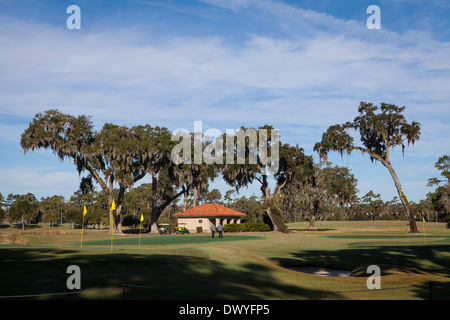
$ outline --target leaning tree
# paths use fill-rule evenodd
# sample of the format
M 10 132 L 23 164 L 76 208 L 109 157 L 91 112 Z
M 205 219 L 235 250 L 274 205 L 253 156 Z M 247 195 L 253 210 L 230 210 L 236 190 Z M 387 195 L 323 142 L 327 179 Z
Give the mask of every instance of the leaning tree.
M 315 144 L 314 150 L 319 153 L 321 158 L 326 159 L 329 151 L 339 151 L 342 156 L 344 152 L 350 153 L 355 150 L 359 150 L 364 154 L 368 154 L 372 161 L 376 160 L 382 163 L 388 170 L 393 180 L 399 196 L 410 222 L 410 233 L 419 233 L 411 207 L 404 193 L 398 177 L 392 165 L 390 158 L 390 151 L 395 147 L 401 146 L 404 154 L 405 143 L 409 144 L 413 144 L 420 138 L 420 123 L 413 121 L 409 124 L 403 114 L 405 107 L 399 107 L 393 104 L 381 103 L 380 107 L 375 106 L 371 103 L 361 102 L 358 110 L 359 114 L 353 121 L 335 125 L 329 127 L 322 137 L 322 141 Z M 354 143 L 354 138 L 347 133 L 350 128 L 360 132 L 359 133 L 362 146 L 356 146 Z

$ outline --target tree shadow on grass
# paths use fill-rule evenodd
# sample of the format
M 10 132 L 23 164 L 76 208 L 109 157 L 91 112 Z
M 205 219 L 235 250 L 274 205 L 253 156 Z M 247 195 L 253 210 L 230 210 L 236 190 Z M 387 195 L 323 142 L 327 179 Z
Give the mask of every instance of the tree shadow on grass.
M 416 298 L 427 300 L 450 300 L 450 282 L 434 281 L 429 281 L 418 285 L 415 285 L 413 291 Z
M 285 267 L 302 266 L 311 266 L 352 271 L 353 276 L 367 277 L 371 275 L 366 273 L 368 265 L 376 265 L 380 267 L 381 271 L 381 275 L 398 275 L 411 273 L 416 274 L 425 275 L 421 283 L 412 284 L 413 298 L 427 299 L 433 296 L 433 291 L 436 298 L 443 299 L 450 299 L 450 282 L 440 281 L 433 280 L 432 285 L 431 294 L 428 280 L 426 274 L 446 278 L 450 278 L 450 245 L 442 245 L 410 246 L 374 246 L 359 248 L 353 248 L 337 250 L 333 249 L 327 250 L 303 250 L 292 254 L 292 258 L 270 258 Z
M 39 294 L 55 292 L 68 292 L 66 281 L 69 276 L 66 272 L 68 265 L 78 265 L 81 270 L 81 291 L 89 291 L 91 295 L 80 294 L 68 296 L 43 296 L 39 298 L 52 299 L 122 299 L 125 291 L 125 299 L 149 299 L 153 300 L 200 299 L 212 300 L 233 299 L 269 300 L 274 299 L 317 299 L 324 296 L 324 291 L 309 289 L 280 282 L 274 274 L 274 270 L 263 265 L 252 262 L 239 265 L 194 255 L 158 254 L 116 253 L 106 254 L 90 253 L 86 251 L 33 248 L 5 248 L 0 251 L 0 269 L 1 281 L 0 296 Z M 113 287 L 117 290 L 107 291 Z M 123 291 L 123 284 L 127 285 Z

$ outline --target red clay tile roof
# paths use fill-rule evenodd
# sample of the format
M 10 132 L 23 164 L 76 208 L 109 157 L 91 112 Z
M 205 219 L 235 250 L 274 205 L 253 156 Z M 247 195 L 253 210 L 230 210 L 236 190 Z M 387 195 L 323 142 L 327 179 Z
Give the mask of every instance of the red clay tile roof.
M 172 216 L 179 217 L 187 217 L 210 216 L 246 216 L 246 214 L 237 211 L 214 203 L 205 203 L 200 205 L 193 208 L 182 211 L 175 214 Z

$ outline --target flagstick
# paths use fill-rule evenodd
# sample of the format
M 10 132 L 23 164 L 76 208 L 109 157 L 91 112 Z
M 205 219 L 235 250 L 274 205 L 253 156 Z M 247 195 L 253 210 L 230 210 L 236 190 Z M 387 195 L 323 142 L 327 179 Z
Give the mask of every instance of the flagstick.
M 115 202 L 113 198 L 112 202 L 111 209 L 110 209 L 112 213 L 112 223 L 110 223 L 111 227 L 111 254 L 113 250 L 113 239 L 114 227 L 115 219 L 114 210 L 116 210 Z
M 142 221 L 140 224 L 139 240 L 139 250 L 140 248 L 140 241 L 141 233 L 142 225 Z
M 113 250 L 113 239 L 114 227 L 112 224 L 111 235 L 111 254 Z
M 82 228 L 81 239 L 80 248 L 82 248 L 83 233 L 84 223 L 84 216 L 83 214 L 82 223 Z
M 81 237 L 80 248 L 82 248 L 82 244 L 84 229 L 84 218 L 87 212 L 87 210 L 85 204 L 84 207 L 82 215 L 82 228 Z

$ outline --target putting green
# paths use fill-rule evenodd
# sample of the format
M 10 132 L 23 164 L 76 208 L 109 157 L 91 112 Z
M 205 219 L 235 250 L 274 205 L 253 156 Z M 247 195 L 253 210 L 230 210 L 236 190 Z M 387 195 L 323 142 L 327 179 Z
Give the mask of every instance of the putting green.
M 148 235 L 140 237 L 140 246 L 153 245 L 174 245 L 195 244 L 212 243 L 216 244 L 222 242 L 253 240 L 263 240 L 267 238 L 261 236 L 247 235 L 226 235 L 222 238 L 217 237 L 213 238 L 209 235 Z M 137 246 L 139 243 L 139 237 L 131 237 L 115 236 L 113 239 L 114 246 Z M 106 239 L 104 240 L 99 240 L 83 241 L 83 246 L 102 246 L 111 244 L 111 239 Z

